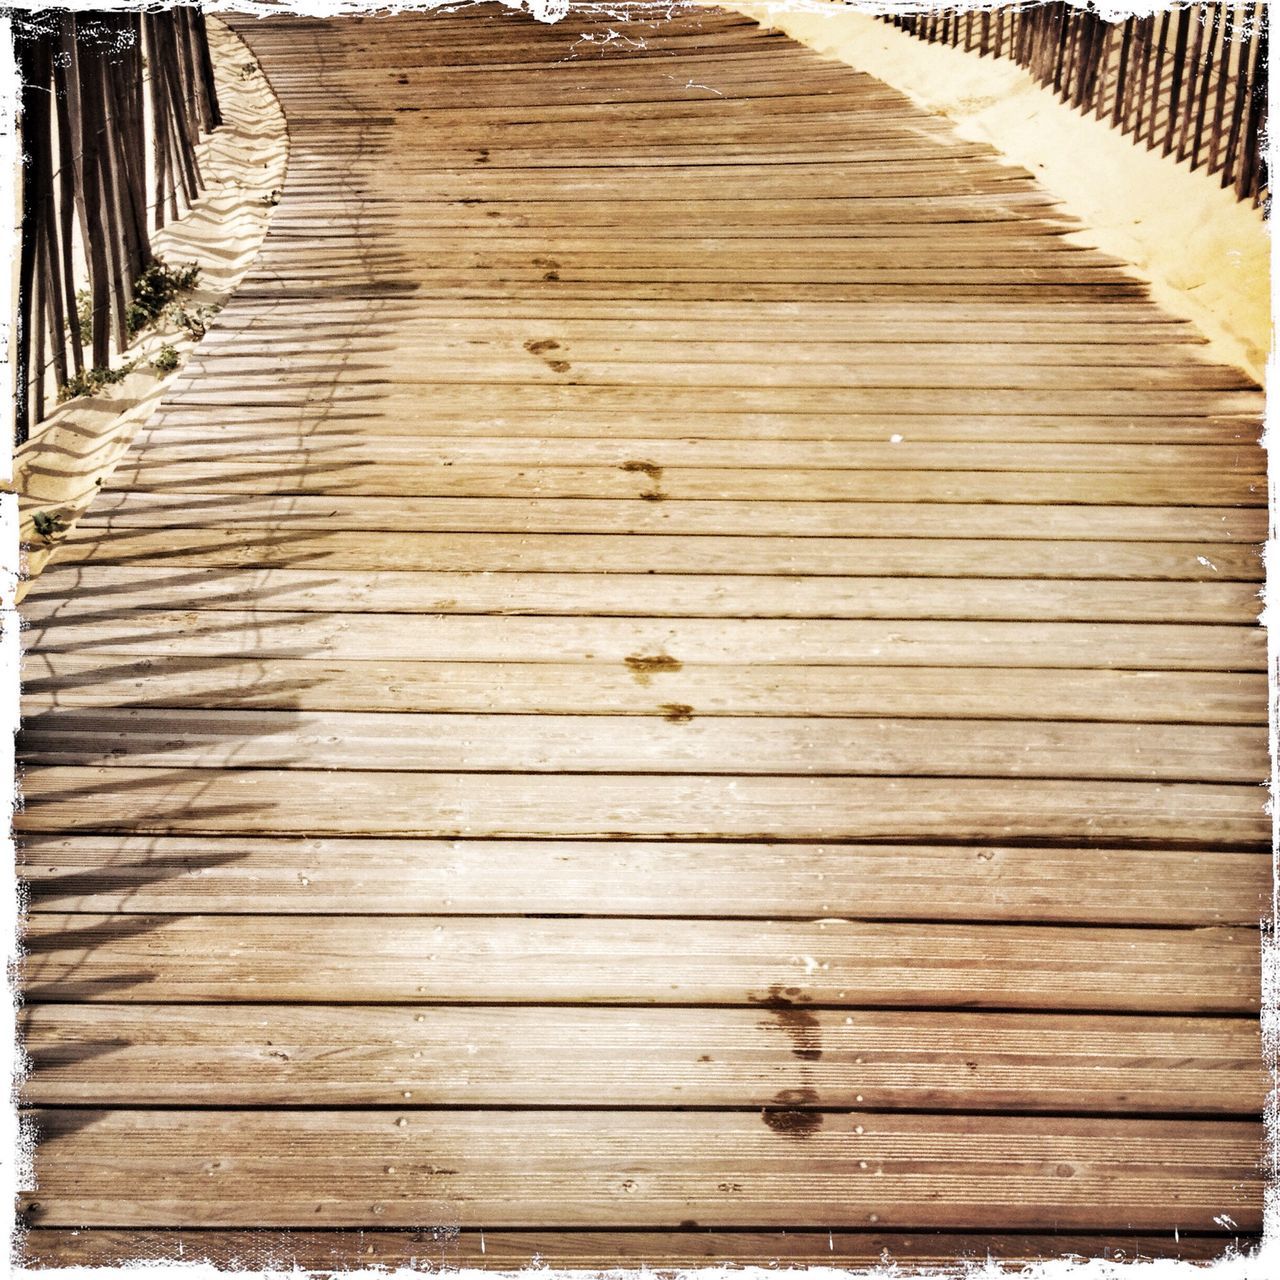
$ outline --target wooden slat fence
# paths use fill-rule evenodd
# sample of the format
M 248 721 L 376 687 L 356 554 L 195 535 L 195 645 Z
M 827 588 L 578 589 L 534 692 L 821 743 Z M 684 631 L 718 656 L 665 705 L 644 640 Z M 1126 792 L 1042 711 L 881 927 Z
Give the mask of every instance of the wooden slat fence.
M 1239 199 L 1262 203 L 1269 186 L 1262 155 L 1267 115 L 1268 24 L 1265 4 L 1197 4 L 1115 23 L 1071 2 L 1004 5 L 984 10 L 937 10 L 915 15 L 885 15 L 894 26 L 927 41 L 952 45 L 987 56 L 1012 58 L 1069 105 L 1109 122 L 1140 144 L 1221 177 L 1222 187 L 1233 187 Z
M 13 14 L 14 38 L 19 75 L 23 164 L 19 267 L 19 298 L 14 355 L 16 371 L 15 437 L 20 444 L 45 413 L 49 389 L 84 371 L 87 344 L 93 368 L 104 368 L 129 338 L 128 312 L 136 282 L 153 259 L 148 230 L 176 217 L 198 197 L 202 186 L 196 150 L 201 137 L 221 124 L 203 13 L 182 6 L 161 13 L 41 11 Z M 92 335 L 86 344 L 77 306 L 77 285 L 88 284 Z

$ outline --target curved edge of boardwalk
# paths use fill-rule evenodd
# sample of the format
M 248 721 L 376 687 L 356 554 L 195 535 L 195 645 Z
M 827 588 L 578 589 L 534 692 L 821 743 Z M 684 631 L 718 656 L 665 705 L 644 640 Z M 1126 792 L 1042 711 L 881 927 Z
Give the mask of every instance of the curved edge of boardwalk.
M 1118 263 L 1062 239 L 1069 224 L 1031 179 L 865 75 L 719 10 L 574 16 L 556 27 L 484 8 L 384 18 L 236 20 L 290 121 L 291 169 L 260 259 L 119 471 L 27 597 L 22 871 L 31 895 L 24 1015 L 38 1186 L 22 1200 L 34 1265 L 179 1256 L 245 1264 L 683 1265 L 711 1261 L 811 1264 L 1090 1255 L 1215 1257 L 1262 1225 L 1258 925 L 1269 897 L 1265 646 L 1256 619 L 1266 512 L 1257 387 L 1202 357 L 1195 331 L 1160 311 Z

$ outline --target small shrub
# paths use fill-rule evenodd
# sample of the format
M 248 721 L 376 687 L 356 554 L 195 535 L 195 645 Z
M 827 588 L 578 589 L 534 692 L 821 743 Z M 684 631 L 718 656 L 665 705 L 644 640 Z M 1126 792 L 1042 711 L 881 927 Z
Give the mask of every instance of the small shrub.
M 36 532 L 44 541 L 49 541 L 58 533 L 63 531 L 68 527 L 62 519 L 55 514 L 44 511 L 38 511 L 33 514 L 33 524 Z
M 164 344 L 151 362 L 153 369 L 162 374 L 171 372 L 179 366 L 179 354 L 176 348 L 171 344 Z
M 120 383 L 136 368 L 136 362 L 130 361 L 116 369 L 98 366 L 74 375 L 59 387 L 57 395 L 58 402 L 62 403 L 82 395 L 92 395 L 102 390 L 105 386 Z
M 218 313 L 219 307 L 212 305 L 188 308 L 173 303 L 167 310 L 166 317 L 169 321 L 184 330 L 194 341 L 198 341 L 205 336 L 209 324 Z
M 241 65 L 240 70 L 242 79 L 250 79 L 258 70 L 258 64 L 254 61 L 250 61 Z
M 281 190 L 272 188 L 271 192 L 261 197 L 261 202 L 268 207 L 272 207 L 277 205 L 281 202 L 282 195 Z
M 194 288 L 199 278 L 199 267 L 193 263 L 179 269 L 170 268 L 158 260 L 152 261 L 135 282 L 132 299 L 126 311 L 126 324 L 129 335 L 134 335 L 158 318 L 175 297 Z
M 76 310 L 82 343 L 89 346 L 93 340 L 93 304 L 91 292 L 87 288 L 78 291 L 76 295 Z

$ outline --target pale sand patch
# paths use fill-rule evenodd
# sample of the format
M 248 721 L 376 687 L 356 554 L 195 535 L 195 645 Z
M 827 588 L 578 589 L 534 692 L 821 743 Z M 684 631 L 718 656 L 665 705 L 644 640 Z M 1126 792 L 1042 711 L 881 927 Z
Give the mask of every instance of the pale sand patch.
M 1171 312 L 1194 322 L 1210 342 L 1205 355 L 1244 370 L 1261 384 L 1272 340 L 1269 237 L 1260 211 L 1219 186 L 1219 178 L 1174 162 L 1135 144 L 1108 125 L 1069 108 L 1013 63 L 921 41 L 860 10 L 826 0 L 744 0 L 726 5 L 883 81 L 928 111 L 947 117 L 964 139 L 988 143 L 1010 161 L 1028 170 L 1084 227 L 1067 238 L 1118 257 L 1151 286 L 1154 299 Z
M 155 254 L 173 268 L 195 262 L 200 268 L 198 287 L 179 301 L 188 310 L 224 304 L 258 255 L 273 209 L 272 194 L 283 187 L 288 151 L 286 121 L 278 103 L 249 49 L 227 26 L 210 16 L 207 22 L 224 125 L 200 145 L 199 163 L 207 188 L 190 212 L 151 236 Z M 180 373 L 182 366 L 162 376 L 147 364 L 167 344 L 175 348 L 183 362 L 195 344 L 186 331 L 166 319 L 139 337 L 113 364 L 138 359 L 139 369 L 95 396 L 78 398 L 60 406 L 33 430 L 32 439 L 15 451 L 12 488 L 19 496 L 19 536 L 23 549 L 23 578 L 37 577 L 65 532 L 86 509 Z M 33 516 L 44 511 L 67 527 L 47 540 L 35 532 Z M 24 595 L 25 581 L 18 584 L 17 599 Z

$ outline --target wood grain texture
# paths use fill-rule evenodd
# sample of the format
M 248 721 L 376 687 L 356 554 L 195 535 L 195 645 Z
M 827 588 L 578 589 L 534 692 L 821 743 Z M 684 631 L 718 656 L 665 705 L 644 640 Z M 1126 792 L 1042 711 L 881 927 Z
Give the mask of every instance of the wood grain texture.
M 71 706 L 306 710 L 678 716 L 691 707 L 701 716 L 764 714 L 771 717 L 926 716 L 972 720 L 1009 718 L 1156 723 L 1257 725 L 1257 707 L 1266 700 L 1266 675 L 1261 672 L 966 669 L 963 683 L 946 667 L 739 666 L 682 664 L 681 669 L 639 674 L 626 664 L 372 660 L 354 662 L 284 657 L 266 651 L 233 657 L 129 657 L 94 650 L 59 653 L 40 650 L 26 654 L 22 665 L 24 702 L 31 715 Z
M 672 1227 L 691 1220 L 706 1226 L 940 1228 L 1112 1227 L 1131 1230 L 1211 1229 L 1224 1211 L 1246 1232 L 1261 1225 L 1262 1180 L 1257 1165 L 1263 1132 L 1259 1123 L 805 1112 L 799 1122 L 791 1110 L 738 1113 L 295 1111 L 214 1113 L 199 1111 L 102 1111 L 40 1110 L 32 1117 L 43 1136 L 35 1159 L 40 1192 L 22 1198 L 27 1217 L 39 1225 L 175 1226 L 354 1226 L 370 1218 L 388 1226 L 528 1226 L 551 1220 L 567 1226 Z M 115 1167 L 122 1161 L 132 1170 L 129 1197 L 122 1199 Z M 199 1201 L 173 1194 L 184 1183 L 200 1186 Z
M 23 1017 L 38 1185 L 21 1202 L 33 1266 L 174 1257 L 311 1266 L 832 1264 L 1099 1255 L 1213 1257 L 1261 1227 L 1259 923 L 1270 900 L 1265 639 L 1257 620 L 1267 514 L 1260 389 L 1223 365 L 1115 259 L 1073 243 L 1075 226 L 1032 178 L 865 75 L 725 11 L 576 11 L 560 25 L 485 5 L 448 13 L 235 20 L 289 117 L 291 164 L 261 256 L 119 471 L 25 596 L 22 869 L 29 900 Z
M 32 990 L 80 1000 L 235 1001 L 538 1002 L 673 1004 L 704 1003 L 993 1007 L 1244 1013 L 1257 1009 L 1260 977 L 1256 933 L 1249 929 L 1064 929 L 1011 925 L 871 923 L 836 919 L 801 922 L 345 916 L 315 920 L 298 916 L 112 915 L 44 913 L 32 916 L 24 935 L 24 976 Z
M 677 618 L 576 616 L 524 616 L 276 610 L 226 600 L 224 609 L 119 609 L 110 595 L 95 598 L 95 607 L 69 608 L 65 600 L 46 596 L 25 606 L 24 647 L 48 654 L 92 649 L 118 655 L 209 657 L 260 655 L 264 649 L 289 658 L 325 658 L 351 664 L 374 658 L 402 661 L 602 662 L 633 673 L 635 662 L 723 665 L 876 667 L 1035 668 L 1052 667 L 1123 670 L 1265 671 L 1265 633 L 1256 624 L 898 619 Z M 253 599 L 254 585 L 247 581 L 243 598 Z
M 361 1105 L 406 1107 L 571 1106 L 868 1108 L 961 1111 L 1054 1111 L 1257 1114 L 1267 1089 L 1258 1026 L 1253 1019 L 806 1009 L 801 1007 L 613 1009 L 572 1006 L 461 1006 L 162 1005 L 117 1003 L 36 1006 L 23 1017 L 23 1043 L 34 1067 L 21 1092 L 28 1105 L 223 1106 Z
M 115 836 L 32 834 L 23 839 L 18 868 L 33 909 L 106 913 L 343 914 L 357 901 L 368 914 L 660 916 L 811 919 L 823 917 L 1135 924 L 1254 924 L 1266 914 L 1270 891 L 1270 861 L 1266 856 L 1202 849 L 1103 848 L 1088 842 L 1062 847 L 717 842 L 429 839 Z
M 58 709 L 27 718 L 18 749 L 30 763 L 194 768 L 330 768 L 354 771 L 385 760 L 404 772 L 476 771 L 527 774 L 685 774 L 1132 779 L 1160 781 L 1260 782 L 1268 772 L 1268 757 L 1253 727 L 1201 725 L 1192 736 L 1180 725 L 1109 725 L 1056 722 L 806 718 L 699 717 L 695 707 L 673 704 L 662 716 L 512 716 L 334 712 Z
M 553 1268 L 662 1267 L 710 1266 L 725 1263 L 801 1266 L 881 1266 L 887 1259 L 909 1264 L 953 1265 L 958 1259 L 1024 1261 L 1102 1258 L 1115 1261 L 1174 1258 L 1196 1261 L 1217 1261 L 1231 1248 L 1251 1249 L 1247 1239 L 1184 1232 L 1033 1235 L 1007 1232 L 889 1234 L 875 1231 L 719 1231 L 697 1228 L 666 1232 L 542 1231 L 465 1230 L 447 1226 L 401 1231 L 368 1228 L 358 1231 L 181 1230 L 33 1229 L 20 1236 L 21 1255 L 26 1267 L 109 1266 L 140 1262 L 209 1261 L 229 1269 L 288 1268 L 354 1270 L 362 1266 L 425 1267 L 465 1266 L 470 1269 L 510 1269 L 545 1265 Z
M 445 837 L 671 837 L 696 839 L 1054 841 L 1151 841 L 1267 848 L 1271 829 L 1261 785 L 918 777 L 867 778 L 729 775 L 615 775 L 455 773 L 343 772 L 337 780 L 330 770 L 156 768 L 50 765 L 34 769 L 24 777 L 25 808 L 14 820 L 19 833 L 93 832 L 169 834 L 363 835 Z
M 1072 621 L 1161 621 L 1180 605 L 1187 623 L 1253 624 L 1261 608 L 1254 583 L 1117 583 L 1108 590 L 1094 583 L 990 580 L 620 573 L 507 574 L 368 571 L 359 575 L 336 575 L 327 570 L 271 568 L 253 572 L 253 593 L 261 611 L 303 610 L 332 614 L 357 609 L 393 613 L 611 617 L 846 618 Z M 244 596 L 239 575 L 224 570 L 78 566 L 68 572 L 50 570 L 30 594 L 28 608 L 33 622 L 43 618 L 48 601 L 59 607 L 71 591 L 88 591 L 113 604 L 112 613 L 164 608 L 180 588 L 193 605 L 212 610 L 243 610 Z

